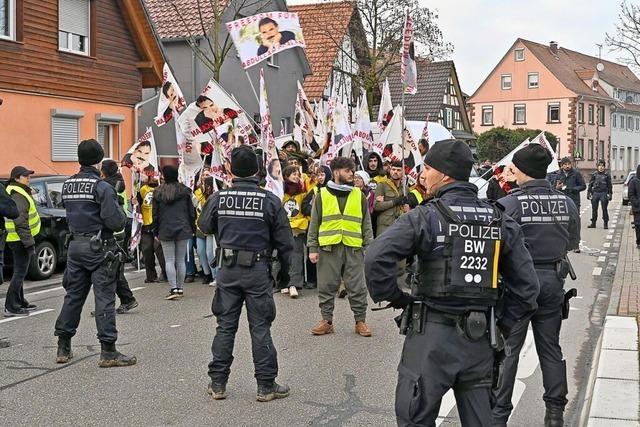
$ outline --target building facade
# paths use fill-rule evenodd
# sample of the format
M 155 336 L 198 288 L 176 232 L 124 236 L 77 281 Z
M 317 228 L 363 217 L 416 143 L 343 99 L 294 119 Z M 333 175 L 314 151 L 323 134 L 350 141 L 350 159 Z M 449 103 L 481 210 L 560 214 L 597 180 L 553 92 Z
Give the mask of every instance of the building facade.
M 0 113 L 0 129 L 2 153 L 0 157 L 0 174 L 8 174 L 12 167 L 19 164 L 30 168 L 41 174 L 69 174 L 77 171 L 77 144 L 84 139 L 94 138 L 102 143 L 107 157 L 120 159 L 131 146 L 136 136 L 134 112 L 143 88 L 160 86 L 162 78 L 163 53 L 141 0 L 122 2 L 115 0 L 0 0 Z
M 610 162 L 609 166 L 613 180 L 620 181 L 625 179 L 630 171 L 635 171 L 640 162 L 640 82 L 634 74 L 625 82 L 623 87 L 611 87 L 613 97 L 616 101 L 612 113 L 611 122 L 612 130 Z

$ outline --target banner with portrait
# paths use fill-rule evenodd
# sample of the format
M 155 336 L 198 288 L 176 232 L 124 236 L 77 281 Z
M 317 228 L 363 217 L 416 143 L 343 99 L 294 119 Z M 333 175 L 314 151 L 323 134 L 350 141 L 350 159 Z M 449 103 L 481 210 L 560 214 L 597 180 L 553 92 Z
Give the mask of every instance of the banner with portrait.
M 320 148 L 314 137 L 316 116 L 314 111 L 299 81 L 297 83 L 298 89 L 295 107 L 293 133 L 293 139 L 300 142 L 302 151 L 309 153 L 315 153 Z
M 332 131 L 328 138 L 329 143 L 326 150 L 323 153 L 321 163 L 324 165 L 328 166 L 333 159 L 339 155 L 340 150 L 346 147 L 350 147 L 353 141 L 353 137 L 349 120 L 348 111 L 341 102 L 337 101 L 334 108 L 332 110 Z M 345 154 L 349 156 L 350 152 Z
M 405 19 L 402 42 L 403 41 L 401 56 L 401 80 L 403 88 L 405 94 L 417 94 L 417 69 L 415 57 L 415 52 L 413 36 L 414 29 L 413 26 L 413 20 L 407 11 L 405 17 Z
M 154 123 L 159 127 L 162 126 L 168 122 L 173 118 L 177 118 L 179 114 L 186 106 L 186 102 L 184 96 L 175 79 L 167 63 L 165 63 L 163 69 L 163 80 L 161 90 L 159 96 L 157 110 L 157 115 L 154 119 Z
M 137 142 L 130 148 L 121 161 L 121 166 L 129 168 L 135 173 L 142 174 L 149 176 L 158 176 L 159 174 L 158 161 L 156 147 L 153 132 L 151 127 L 147 127 L 146 131 L 139 137 Z
M 242 66 L 246 69 L 260 62 L 281 51 L 295 47 L 306 48 L 298 14 L 290 12 L 276 11 L 249 16 L 225 24 L 239 55 Z

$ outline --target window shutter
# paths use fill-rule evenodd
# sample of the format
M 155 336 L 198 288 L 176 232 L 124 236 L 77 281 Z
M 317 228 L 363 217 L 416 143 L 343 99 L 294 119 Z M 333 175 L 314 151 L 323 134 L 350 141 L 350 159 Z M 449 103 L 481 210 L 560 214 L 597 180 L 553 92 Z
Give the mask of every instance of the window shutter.
M 59 0 L 59 29 L 66 32 L 88 37 L 89 35 L 89 22 L 90 0 Z
M 78 161 L 77 152 L 79 133 L 79 120 L 75 118 L 52 117 L 52 161 Z

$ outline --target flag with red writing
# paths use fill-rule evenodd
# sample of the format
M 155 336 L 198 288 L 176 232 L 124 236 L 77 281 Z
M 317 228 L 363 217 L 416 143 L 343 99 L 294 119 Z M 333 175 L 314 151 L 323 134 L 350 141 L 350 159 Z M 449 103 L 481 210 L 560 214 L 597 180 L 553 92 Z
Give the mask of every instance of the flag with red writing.
M 186 106 L 185 98 L 174 77 L 167 63 L 165 63 L 163 69 L 163 80 L 161 90 L 159 94 L 157 110 L 157 115 L 154 119 L 156 126 L 160 127 L 170 121 L 173 117 L 177 118 L 179 114 Z
M 401 78 L 403 89 L 405 94 L 417 94 L 417 69 L 415 57 L 415 52 L 413 36 L 413 21 L 407 9 L 405 16 L 402 44 L 401 61 Z
M 388 80 L 385 80 L 382 90 L 381 102 L 380 103 L 378 115 L 378 126 L 380 131 L 384 131 L 393 118 L 393 108 Z

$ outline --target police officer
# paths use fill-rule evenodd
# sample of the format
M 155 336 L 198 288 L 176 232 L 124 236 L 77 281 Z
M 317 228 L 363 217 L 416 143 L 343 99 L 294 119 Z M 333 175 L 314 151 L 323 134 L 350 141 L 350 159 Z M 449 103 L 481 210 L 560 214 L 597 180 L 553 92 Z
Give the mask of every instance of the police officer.
M 580 216 L 577 208 L 570 197 L 552 188 L 550 183 L 544 178 L 552 157 L 548 151 L 538 144 L 531 144 L 514 153 L 512 170 L 520 188 L 498 201 L 505 209 L 505 213 L 520 223 L 533 260 L 540 287 L 537 312 L 530 318 L 541 367 L 545 392 L 543 398 L 546 405 L 545 426 L 563 426 L 563 410 L 567 402 L 566 366 L 559 343 L 559 336 L 563 313 L 564 294 L 563 285 L 570 268 L 566 259 L 567 251 L 577 248 L 580 240 Z M 505 359 L 503 386 L 496 393 L 497 403 L 493 411 L 495 424 L 505 426 L 513 407 L 511 402 L 519 355 L 527 334 L 528 321 L 520 324 L 512 330 L 505 347 L 510 350 Z M 568 305 L 565 305 L 565 315 L 568 314 Z
M 252 350 L 257 384 L 257 400 L 263 402 L 288 396 L 290 387 L 274 382 L 278 372 L 277 353 L 271 338 L 270 328 L 276 314 L 272 291 L 273 286 L 270 271 L 270 256 L 273 250 L 277 250 L 281 268 L 281 276 L 286 286 L 289 282 L 288 275 L 293 244 L 293 237 L 288 218 L 278 197 L 259 187 L 256 175 L 259 169 L 257 156 L 250 147 L 242 145 L 234 149 L 231 154 L 232 187 L 213 194 L 208 200 L 198 220 L 198 225 L 203 234 L 214 235 L 219 245 L 219 269 L 217 277 L 217 287 L 212 304 L 212 311 L 217 319 L 217 329 L 212 345 L 213 360 L 209 363 L 209 374 L 211 381 L 207 390 L 215 400 L 226 399 L 226 386 L 233 358 L 233 347 L 243 302 L 246 306 L 252 343 Z
M 424 168 L 427 198 L 434 198 L 403 215 L 371 244 L 365 256 L 365 271 L 371 296 L 374 301 L 388 301 L 393 308 L 406 308 L 400 322 L 401 332 L 407 332 L 398 372 L 395 409 L 399 426 L 433 426 L 438 415 L 442 397 L 450 388 L 454 390 L 462 426 L 488 426 L 492 424 L 491 401 L 495 350 L 499 345 L 499 334 L 496 327 L 494 307 L 500 302 L 503 308 L 497 324 L 505 336 L 535 311 L 539 287 L 531 258 L 525 244 L 520 226 L 496 207 L 479 199 L 476 186 L 468 182 L 474 160 L 471 151 L 463 141 L 449 140 L 436 143 L 426 154 Z M 418 258 L 418 272 L 410 295 L 401 291 L 396 284 L 396 261 L 415 254 Z M 502 274 L 502 284 L 498 280 L 498 274 Z
M 125 213 L 118 203 L 116 191 L 112 186 L 100 179 L 99 167 L 104 155 L 103 149 L 97 141 L 90 139 L 81 142 L 78 147 L 78 160 L 81 166 L 79 173 L 70 177 L 63 185 L 62 196 L 71 235 L 68 250 L 67 264 L 63 279 L 63 286 L 66 291 L 63 306 L 55 325 L 55 334 L 58 338 L 57 363 L 66 363 L 72 358 L 71 345 L 71 338 L 75 335 L 83 306 L 92 284 L 95 298 L 95 317 L 99 340 L 101 344 L 100 367 L 128 366 L 136 364 L 136 358 L 123 355 L 116 350 L 115 343 L 117 339 L 115 304 L 116 275 L 119 267 L 116 244 L 113 234 L 123 229 L 126 221 Z
M 610 174 L 605 171 L 606 164 L 604 160 L 598 160 L 597 169 L 591 176 L 587 191 L 587 198 L 591 200 L 592 210 L 591 224 L 587 228 L 595 228 L 598 215 L 598 205 L 602 205 L 602 216 L 604 223 L 604 229 L 608 229 L 608 223 L 609 219 L 608 210 L 608 204 L 612 199 L 612 182 Z

